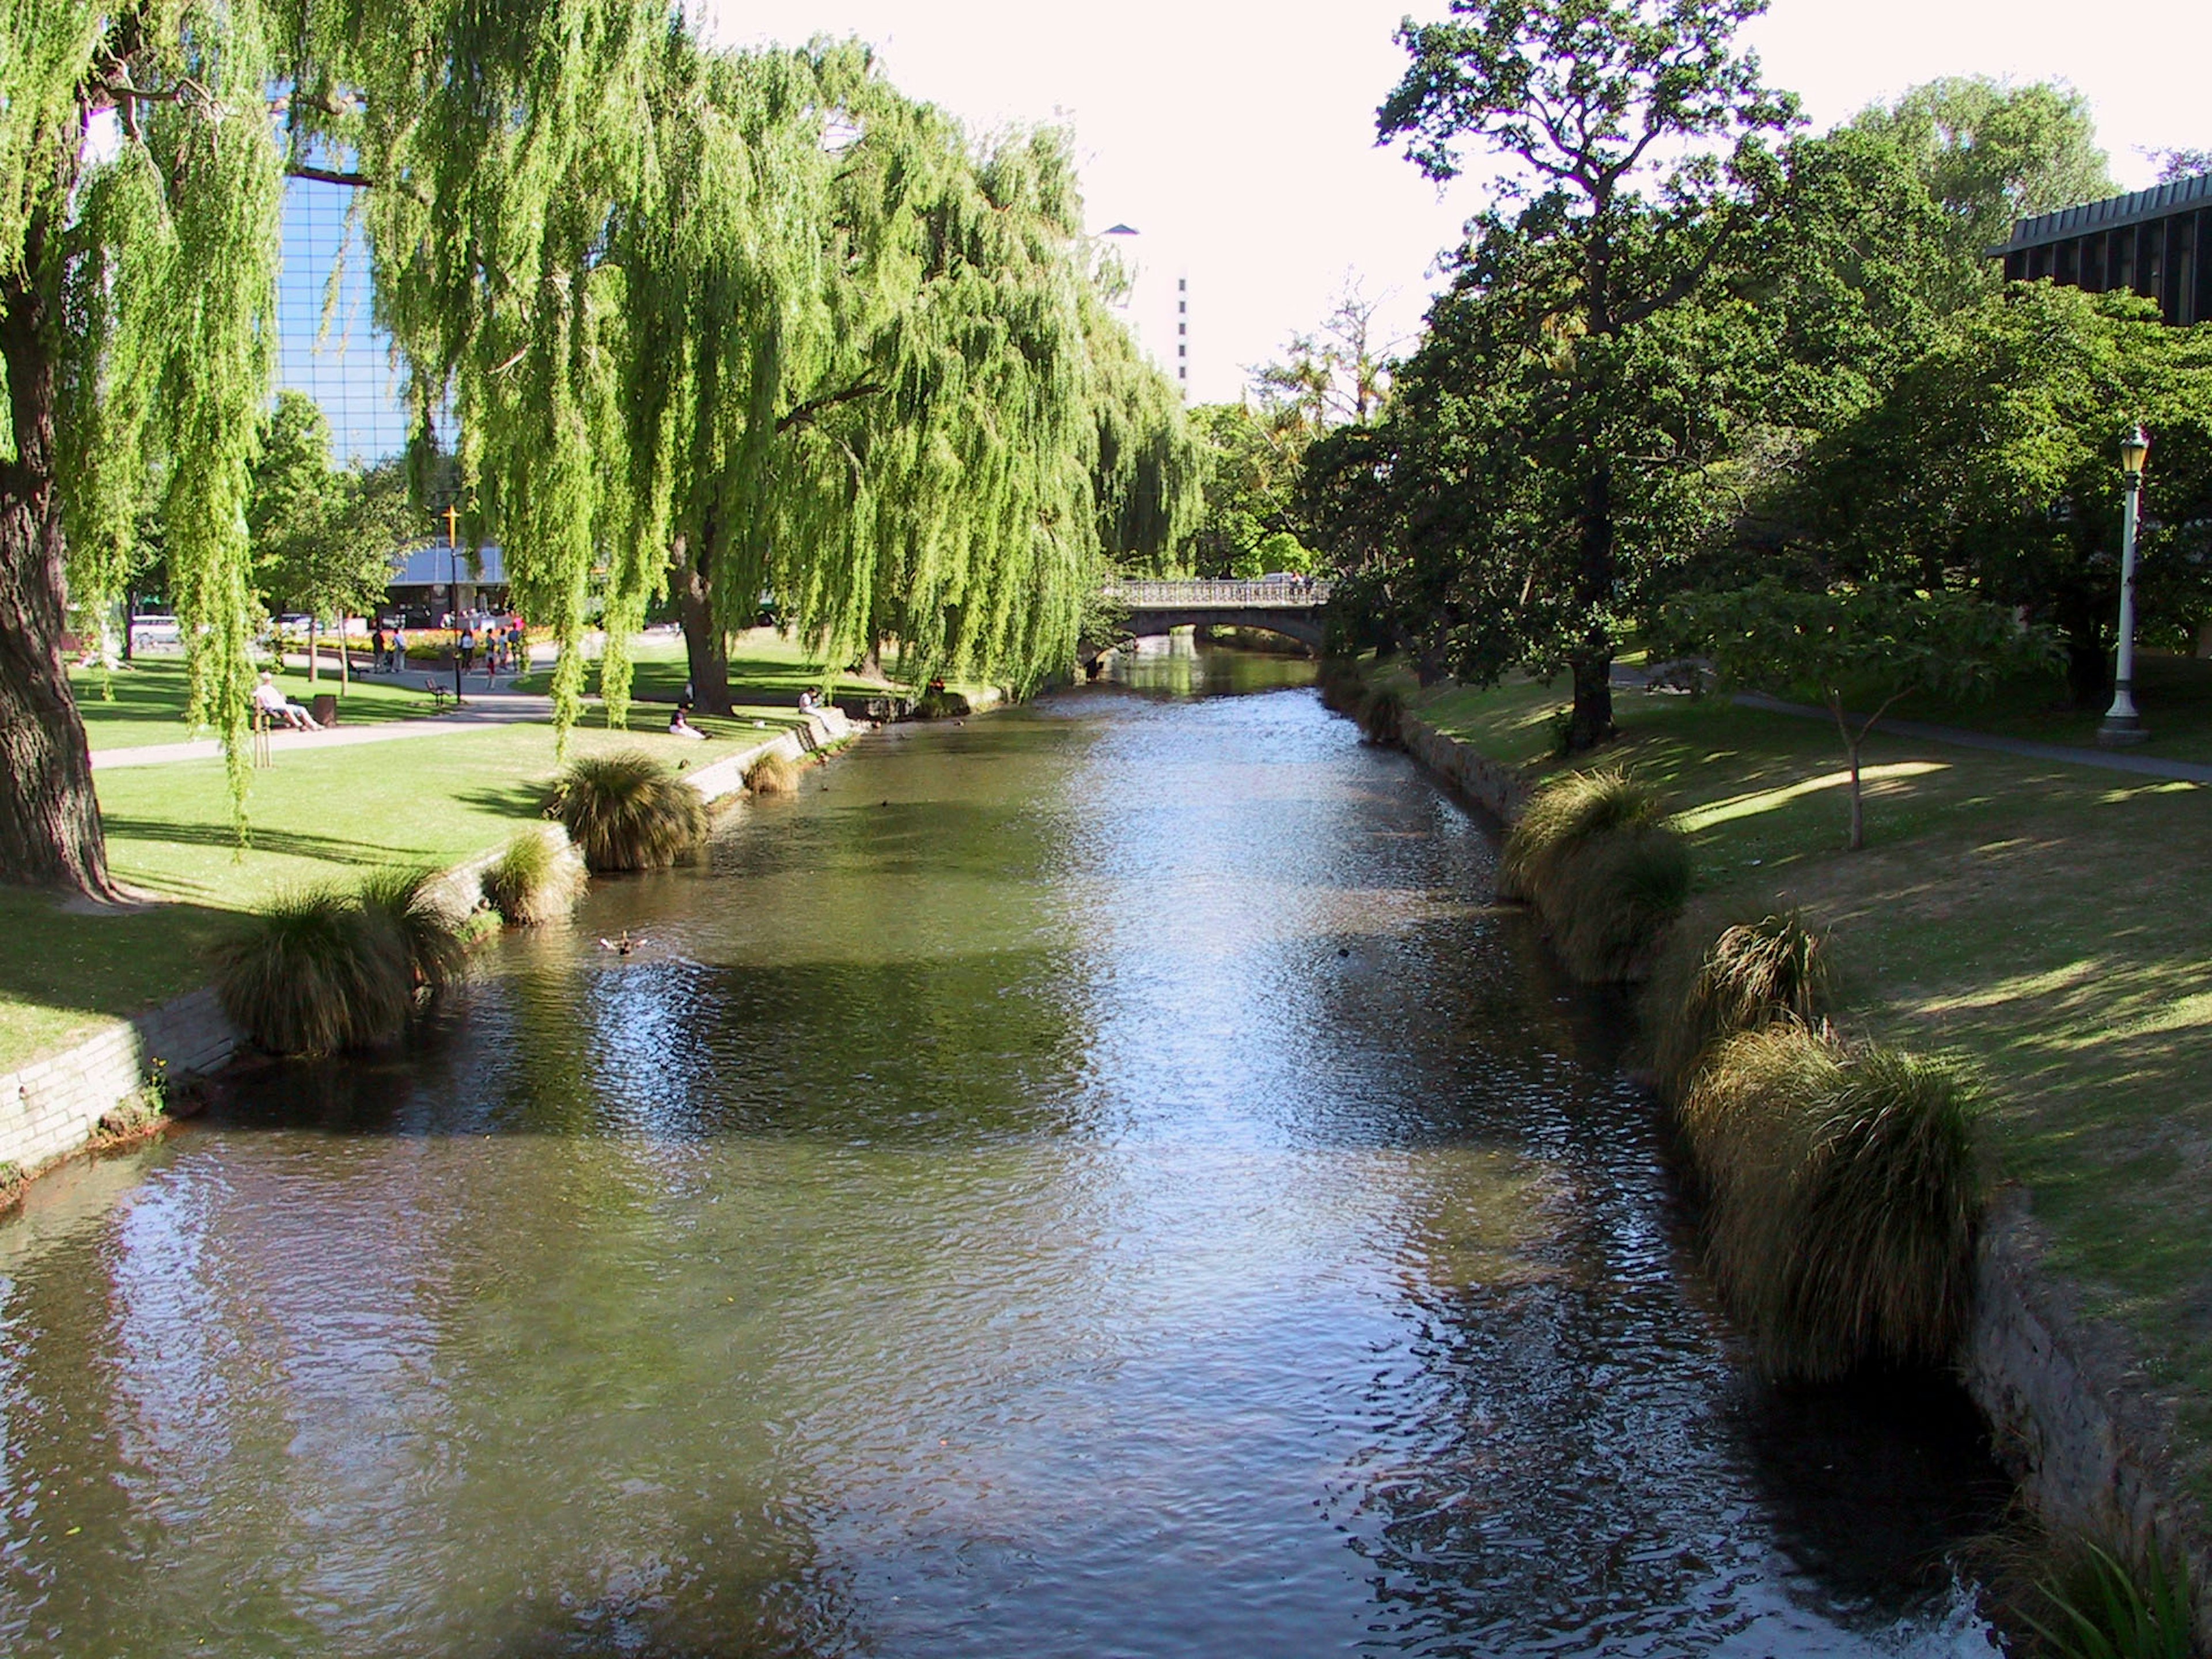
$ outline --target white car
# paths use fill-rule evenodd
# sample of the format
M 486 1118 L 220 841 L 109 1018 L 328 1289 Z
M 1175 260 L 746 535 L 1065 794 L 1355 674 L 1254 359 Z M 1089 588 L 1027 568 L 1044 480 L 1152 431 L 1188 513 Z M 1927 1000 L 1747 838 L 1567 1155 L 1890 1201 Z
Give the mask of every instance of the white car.
M 131 639 L 134 649 L 154 646 L 174 646 L 181 644 L 181 629 L 177 618 L 172 615 L 149 613 L 133 617 L 131 624 Z

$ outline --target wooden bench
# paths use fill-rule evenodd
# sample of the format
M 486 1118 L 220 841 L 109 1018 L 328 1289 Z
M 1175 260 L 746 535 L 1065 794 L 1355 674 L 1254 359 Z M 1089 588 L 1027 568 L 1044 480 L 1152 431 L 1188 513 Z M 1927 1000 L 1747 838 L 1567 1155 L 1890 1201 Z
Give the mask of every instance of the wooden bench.
M 434 676 L 425 679 L 425 689 L 433 702 L 432 714 L 436 716 L 461 705 L 461 700 L 452 689 Z

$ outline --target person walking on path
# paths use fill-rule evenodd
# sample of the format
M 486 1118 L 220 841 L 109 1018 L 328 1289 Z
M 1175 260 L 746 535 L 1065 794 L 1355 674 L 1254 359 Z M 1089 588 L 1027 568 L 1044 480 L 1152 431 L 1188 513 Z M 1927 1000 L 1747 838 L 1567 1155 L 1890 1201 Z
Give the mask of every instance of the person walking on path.
M 458 638 L 458 644 L 462 670 L 465 674 L 472 668 L 475 642 L 474 632 L 464 622 Z
M 406 665 L 407 642 L 403 623 L 395 625 L 392 635 L 392 671 L 396 674 Z
M 371 636 L 372 652 L 372 672 L 383 672 L 388 666 L 386 635 L 380 621 L 373 629 Z

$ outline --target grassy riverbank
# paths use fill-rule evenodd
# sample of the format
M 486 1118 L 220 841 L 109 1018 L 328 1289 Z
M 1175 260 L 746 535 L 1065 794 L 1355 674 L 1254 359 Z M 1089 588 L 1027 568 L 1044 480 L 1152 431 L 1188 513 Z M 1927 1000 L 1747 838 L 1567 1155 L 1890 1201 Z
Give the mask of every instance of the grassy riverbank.
M 2114 1319 L 2135 1334 L 2155 1386 L 2176 1391 L 2191 1440 L 2185 1478 L 2212 1498 L 2212 956 L 2203 941 L 2212 901 L 2212 843 L 2203 788 L 1877 734 L 1868 744 L 1868 850 L 1844 852 L 1845 797 L 1840 746 L 1830 726 L 1705 699 L 1627 692 L 1617 699 L 1624 739 L 1604 754 L 1669 793 L 1698 856 L 1698 895 L 1686 925 L 1710 930 L 1780 903 L 1798 905 L 1832 936 L 1841 978 L 1839 1022 L 1853 1032 L 1971 1057 L 1990 1083 L 1993 1104 L 1983 1136 L 1997 1177 L 2024 1183 L 2054 1246 L 2051 1265 L 2080 1285 L 2088 1311 Z M 1522 684 L 1480 693 L 1453 688 L 1425 693 L 1398 671 L 1382 677 L 1423 720 L 1540 777 L 1553 769 L 1549 724 L 1565 690 Z M 2177 757 L 2212 735 L 2179 701 L 2156 703 Z M 2015 734 L 2063 742 L 2072 732 Z
M 117 879 L 157 902 L 119 909 L 60 902 L 39 893 L 0 888 L 0 922 L 14 945 L 0 956 L 0 1071 L 9 1070 L 89 1030 L 103 1018 L 132 1013 L 206 982 L 205 951 L 234 915 L 286 890 L 384 865 L 449 865 L 499 844 L 537 817 L 556 769 L 549 722 L 474 727 L 427 722 L 422 735 L 352 746 L 283 750 L 252 779 L 250 848 L 236 848 L 222 763 L 204 759 L 100 770 L 95 775 Z M 672 763 L 697 767 L 800 722 L 795 692 L 819 678 L 793 647 L 745 656 L 746 678 L 732 677 L 740 711 L 733 719 L 699 719 L 709 743 L 668 737 L 653 710 L 641 710 L 630 732 L 605 730 L 593 710 L 571 736 L 572 754 L 640 747 Z M 181 663 L 154 659 L 117 675 L 115 702 L 102 702 L 89 683 L 77 684 L 94 750 L 182 742 L 198 735 L 183 723 L 185 695 Z M 356 679 L 340 718 L 345 726 L 424 714 L 421 691 Z M 297 699 L 309 688 L 297 669 L 284 676 L 287 691 Z

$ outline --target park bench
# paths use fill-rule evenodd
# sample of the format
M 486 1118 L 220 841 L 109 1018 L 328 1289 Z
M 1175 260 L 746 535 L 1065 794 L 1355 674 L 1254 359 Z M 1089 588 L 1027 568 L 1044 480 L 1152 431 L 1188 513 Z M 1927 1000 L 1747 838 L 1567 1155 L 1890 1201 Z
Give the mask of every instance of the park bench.
M 425 688 L 433 702 L 432 714 L 437 715 L 461 706 L 461 700 L 452 689 L 436 677 L 426 677 Z

